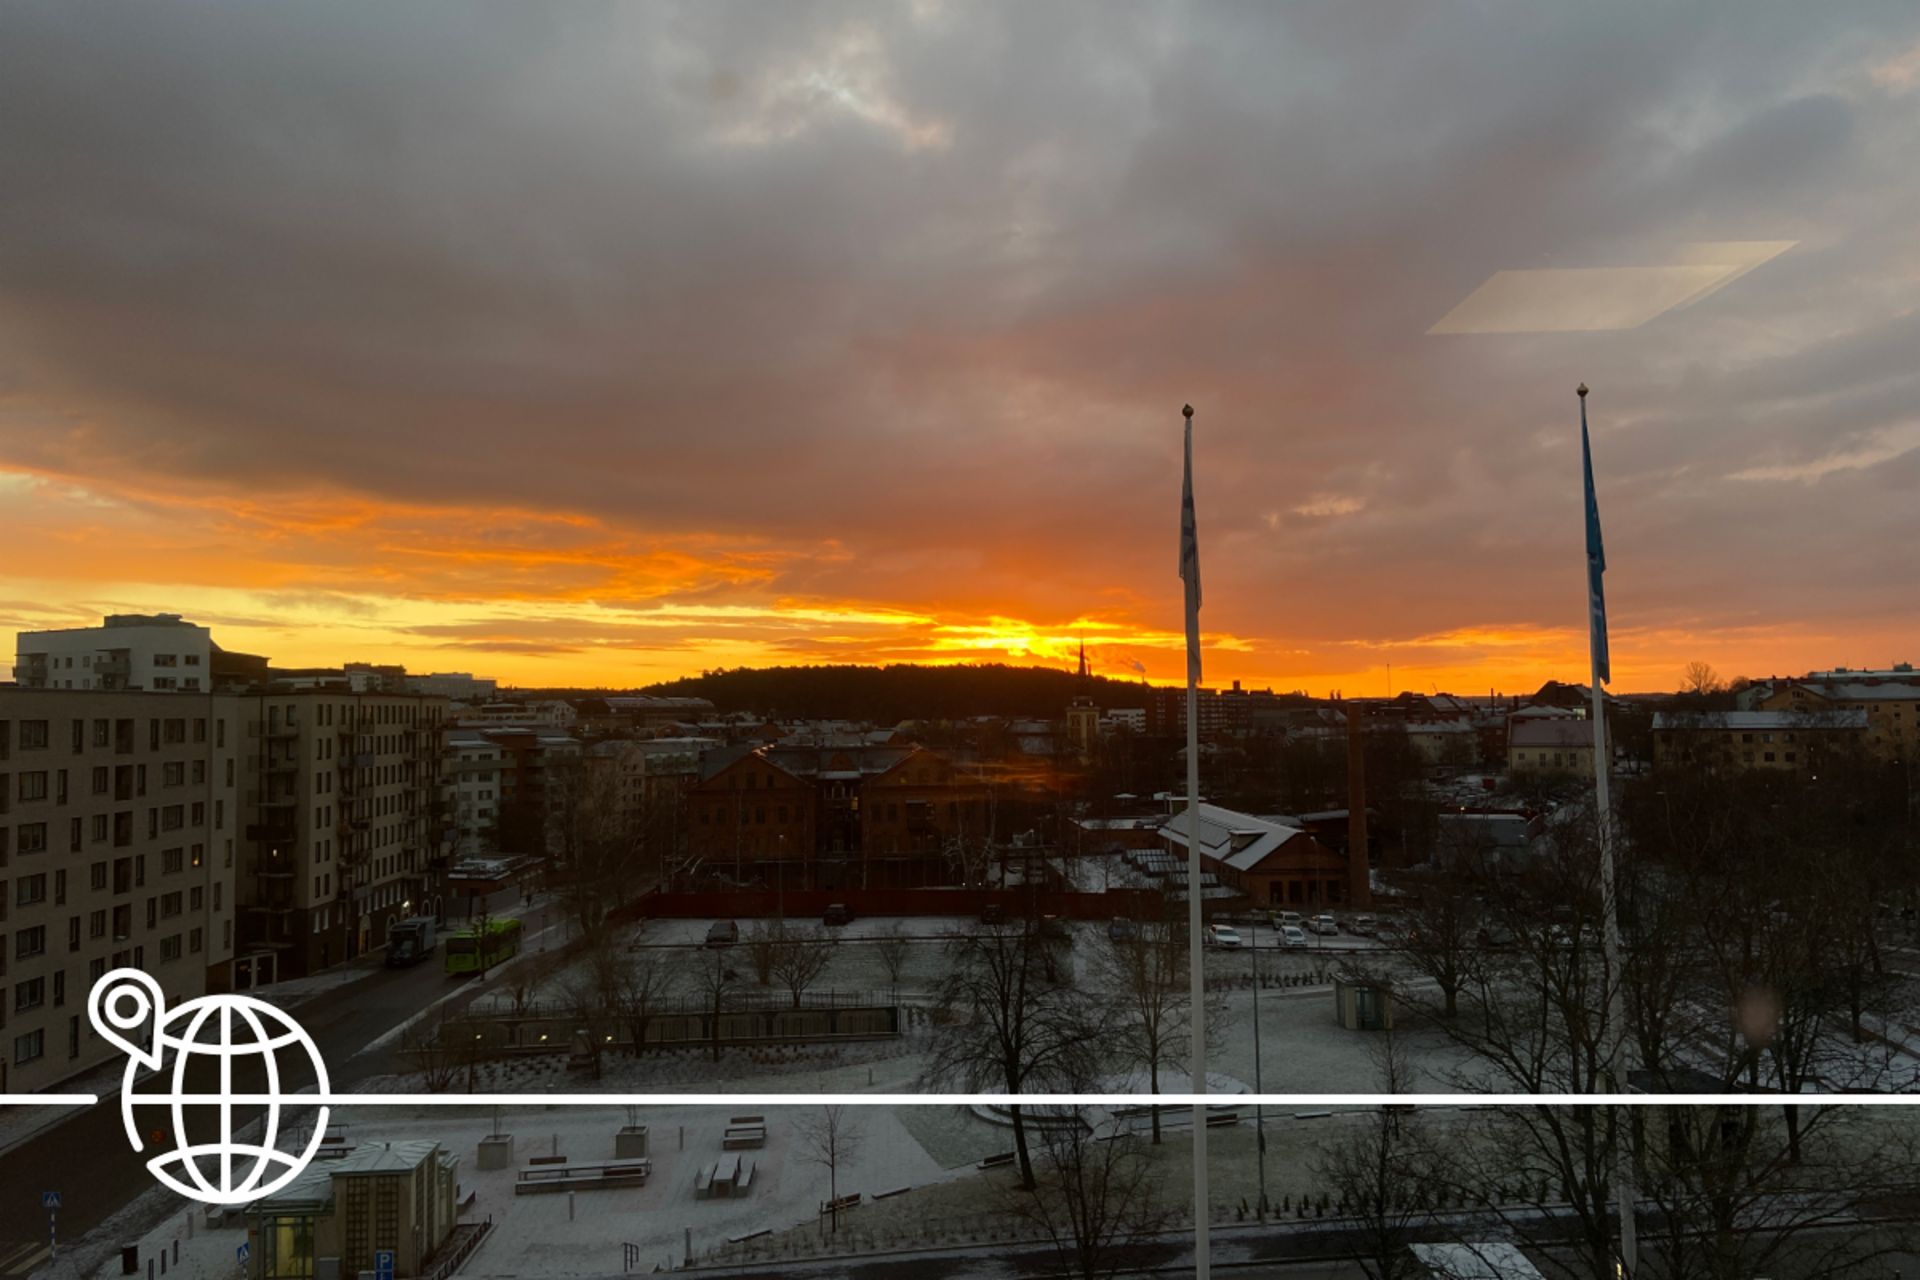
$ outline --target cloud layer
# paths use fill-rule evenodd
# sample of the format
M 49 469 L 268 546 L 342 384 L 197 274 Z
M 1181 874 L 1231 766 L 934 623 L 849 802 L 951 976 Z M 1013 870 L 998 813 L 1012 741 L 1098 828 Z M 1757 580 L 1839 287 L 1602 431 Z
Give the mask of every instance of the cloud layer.
M 1196 404 L 1211 677 L 1358 690 L 1382 679 L 1473 689 L 1581 673 L 1583 657 L 1574 383 L 1590 382 L 1621 685 L 1669 686 L 1690 657 L 1753 672 L 1910 657 L 1920 277 L 1912 169 L 1920 24 L 1909 7 L 1667 6 L 1552 15 L 1531 6 L 785 6 L 328 4 L 11 8 L 0 28 L 0 624 L 51 626 L 111 608 L 181 608 L 288 662 L 382 657 L 545 680 L 636 682 L 730 661 L 1065 656 L 1083 635 L 1106 670 L 1179 678 L 1175 540 L 1179 404 Z M 1627 327 L 1567 332 L 1428 333 L 1497 272 L 1578 273 L 1684 263 L 1691 244 L 1795 241 L 1705 296 Z

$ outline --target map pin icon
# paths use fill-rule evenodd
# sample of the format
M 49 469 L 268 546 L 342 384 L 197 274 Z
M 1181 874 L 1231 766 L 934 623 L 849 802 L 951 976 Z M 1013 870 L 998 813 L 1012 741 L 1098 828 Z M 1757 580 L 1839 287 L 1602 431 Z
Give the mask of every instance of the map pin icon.
M 121 968 L 105 973 L 92 987 L 88 999 L 88 1017 L 100 1035 L 122 1049 L 134 1060 L 154 1070 L 162 1066 L 160 1027 L 165 1018 L 164 995 L 158 983 L 146 972 L 131 968 Z M 143 1046 L 136 1032 L 152 1020 L 152 1049 Z

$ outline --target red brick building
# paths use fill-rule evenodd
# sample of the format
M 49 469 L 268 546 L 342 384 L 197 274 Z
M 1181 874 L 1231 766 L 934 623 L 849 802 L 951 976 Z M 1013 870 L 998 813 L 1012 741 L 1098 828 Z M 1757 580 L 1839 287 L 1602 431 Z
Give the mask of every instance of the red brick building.
M 795 888 L 908 887 L 954 883 L 958 875 L 949 851 L 956 841 L 986 838 L 988 794 L 986 784 L 930 750 L 894 746 L 772 746 L 721 755 L 687 792 L 689 849 L 702 868 L 740 881 Z

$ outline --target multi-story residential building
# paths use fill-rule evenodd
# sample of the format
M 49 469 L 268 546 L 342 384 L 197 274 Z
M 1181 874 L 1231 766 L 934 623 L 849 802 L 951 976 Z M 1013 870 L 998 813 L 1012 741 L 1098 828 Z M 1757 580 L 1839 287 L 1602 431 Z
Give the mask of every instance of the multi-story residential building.
M 496 826 L 500 848 L 494 852 L 515 855 L 545 857 L 556 851 L 559 836 L 550 823 L 559 799 L 557 780 L 582 750 L 582 742 L 568 734 L 543 728 L 480 726 L 479 732 L 499 749 L 501 756 L 500 816 Z
M 478 703 L 493 699 L 497 691 L 497 683 L 494 679 L 476 677 L 468 673 L 430 673 L 419 675 L 406 675 L 405 680 L 407 691 L 443 697 L 455 702 Z
M 446 737 L 446 769 L 443 782 L 451 831 L 446 834 L 455 857 L 473 857 L 495 852 L 495 837 L 505 793 L 505 773 L 509 767 L 502 747 L 478 729 L 463 727 L 449 730 Z
M 687 790 L 689 852 L 704 865 L 740 879 L 790 887 L 891 887 L 951 883 L 959 865 L 949 852 L 955 841 L 986 837 L 988 786 L 932 751 L 913 747 L 765 747 L 716 753 L 711 772 Z
M 1909 673 L 1892 678 L 1857 677 L 1826 681 L 1786 681 L 1769 687 L 1754 700 L 1756 709 L 1817 717 L 1834 712 L 1856 712 L 1865 717 L 1864 746 L 1883 759 L 1911 759 L 1920 748 L 1920 686 Z
M 100 627 L 17 633 L 14 676 L 21 687 L 31 689 L 207 692 L 265 676 L 265 659 L 223 651 L 212 641 L 209 629 L 185 621 L 177 614 L 107 616 Z
M 1516 716 L 1510 722 L 1508 738 L 1508 767 L 1512 773 L 1591 775 L 1593 771 L 1594 734 L 1591 720 L 1564 718 L 1528 718 Z
M 1652 725 L 1655 765 L 1663 768 L 1692 764 L 1724 769 L 1763 769 L 1801 771 L 1818 768 L 1839 754 L 1871 748 L 1869 712 L 1863 708 L 1838 709 L 1820 708 L 1711 712 L 1655 712 Z
M 301 975 L 384 945 L 389 925 L 411 914 L 440 913 L 439 873 L 446 859 L 442 762 L 445 700 L 407 693 L 354 693 L 343 679 L 329 686 L 268 686 L 248 696 L 246 865 L 241 869 L 242 943 L 235 963 L 253 980 Z
M 95 1035 L 84 1013 L 91 984 L 110 969 L 135 966 L 155 976 L 170 1004 L 225 985 L 235 942 L 235 883 L 248 707 L 244 698 L 224 695 L 0 688 L 0 1092 L 41 1090 L 111 1058 L 118 1051 Z

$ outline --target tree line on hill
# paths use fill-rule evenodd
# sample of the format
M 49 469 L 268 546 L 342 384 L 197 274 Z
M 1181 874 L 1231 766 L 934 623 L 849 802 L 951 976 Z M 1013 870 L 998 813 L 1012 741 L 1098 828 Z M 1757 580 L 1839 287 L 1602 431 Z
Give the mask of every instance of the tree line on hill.
M 1102 709 L 1145 706 L 1146 689 L 1143 683 L 1092 676 L 1083 682 L 1073 671 L 994 664 L 939 666 L 901 663 L 878 667 L 853 664 L 720 669 L 650 686 L 642 691 L 652 695 L 707 698 L 721 712 L 750 711 L 778 718 L 843 719 L 890 725 L 906 719 L 957 719 L 986 715 L 1058 719 L 1071 699 L 1083 692 Z

